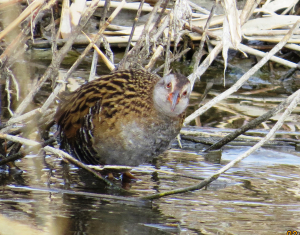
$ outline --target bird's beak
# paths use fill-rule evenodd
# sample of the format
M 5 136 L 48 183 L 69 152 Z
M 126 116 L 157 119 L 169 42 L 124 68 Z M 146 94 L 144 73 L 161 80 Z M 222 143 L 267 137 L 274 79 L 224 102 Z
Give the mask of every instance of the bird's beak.
M 175 91 L 172 93 L 170 93 L 168 97 L 168 101 L 170 101 L 171 105 L 171 109 L 172 113 L 174 111 L 176 106 L 179 102 L 180 100 L 179 91 Z

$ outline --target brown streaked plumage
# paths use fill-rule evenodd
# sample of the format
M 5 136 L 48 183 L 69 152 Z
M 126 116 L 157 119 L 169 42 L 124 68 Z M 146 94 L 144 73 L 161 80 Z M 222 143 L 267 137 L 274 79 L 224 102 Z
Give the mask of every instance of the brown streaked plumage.
M 158 76 L 142 70 L 124 70 L 115 72 L 83 85 L 74 92 L 65 97 L 62 103 L 58 108 L 55 117 L 60 133 L 60 144 L 61 148 L 67 151 L 80 160 L 86 163 L 91 164 L 128 165 L 134 166 L 147 162 L 167 149 L 171 140 L 179 133 L 184 117 L 184 111 L 187 106 L 190 93 L 190 84 L 187 78 L 179 74 L 171 74 L 161 78 Z

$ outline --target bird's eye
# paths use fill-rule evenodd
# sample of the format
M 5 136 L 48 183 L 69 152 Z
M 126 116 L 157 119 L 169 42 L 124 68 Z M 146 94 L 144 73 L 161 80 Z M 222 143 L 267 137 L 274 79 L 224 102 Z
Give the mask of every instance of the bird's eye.
M 187 91 L 185 91 L 181 94 L 184 96 L 188 95 L 187 94 Z
M 169 89 L 169 87 L 170 89 L 172 85 L 171 82 L 167 84 L 166 87 L 167 88 Z

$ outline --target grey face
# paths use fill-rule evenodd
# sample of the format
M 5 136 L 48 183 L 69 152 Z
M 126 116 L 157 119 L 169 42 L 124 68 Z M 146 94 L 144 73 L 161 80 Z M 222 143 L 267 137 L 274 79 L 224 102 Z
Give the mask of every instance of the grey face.
M 183 112 L 184 112 L 188 104 L 191 91 L 191 86 L 189 80 L 184 76 L 180 74 L 170 74 L 160 79 L 161 80 L 155 85 L 153 96 L 154 104 L 157 110 L 162 113 L 168 116 L 173 117 L 177 116 Z

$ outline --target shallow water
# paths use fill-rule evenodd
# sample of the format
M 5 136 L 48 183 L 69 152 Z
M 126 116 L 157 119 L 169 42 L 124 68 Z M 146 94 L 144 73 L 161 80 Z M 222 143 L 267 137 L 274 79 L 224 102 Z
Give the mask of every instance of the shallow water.
M 116 191 L 109 191 L 101 189 L 101 184 L 92 176 L 79 170 L 75 167 L 62 167 L 60 160 L 48 155 L 46 160 L 53 168 L 52 172 L 44 164 L 41 157 L 32 155 L 25 158 L 16 164 L 23 170 L 23 183 L 15 179 L 4 178 L 0 199 L 1 214 L 11 219 L 54 234 L 218 234 L 267 234 L 271 232 L 275 234 L 285 234 L 288 229 L 299 230 L 300 202 L 300 176 L 298 154 L 291 148 L 279 149 L 268 149 L 262 148 L 231 169 L 210 185 L 207 189 L 170 196 L 149 202 L 141 202 L 136 197 L 194 185 L 200 181 L 192 179 L 161 173 L 154 173 L 148 169 L 149 165 L 145 165 L 133 171 L 138 180 L 131 184 L 130 191 L 135 193 L 125 198 L 136 198 L 133 202 L 100 198 L 88 195 L 77 195 L 62 190 L 70 190 L 74 192 L 107 193 L 113 195 L 123 195 Z M 205 161 L 201 153 L 197 153 L 194 149 L 188 150 L 188 143 L 183 142 L 185 147 L 183 152 L 175 147 L 158 158 L 154 166 L 158 169 L 170 172 L 204 177 L 209 176 L 250 147 L 227 147 L 223 150 L 221 163 L 217 164 Z

